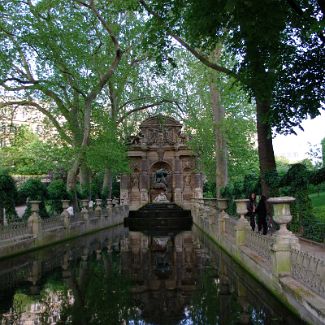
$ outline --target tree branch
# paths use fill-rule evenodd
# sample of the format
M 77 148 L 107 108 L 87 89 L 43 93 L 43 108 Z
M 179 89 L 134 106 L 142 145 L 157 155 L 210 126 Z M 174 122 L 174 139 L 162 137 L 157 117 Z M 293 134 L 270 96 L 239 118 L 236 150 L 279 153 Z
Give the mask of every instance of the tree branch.
M 141 106 L 133 109 L 125 113 L 117 122 L 117 124 L 119 124 L 123 122 L 128 116 L 136 112 L 147 109 L 153 107 L 161 105 L 165 103 L 172 103 L 174 104 L 178 102 L 166 99 L 164 99 L 158 102 Z
M 145 9 L 159 21 L 162 23 L 166 30 L 168 34 L 172 37 L 180 44 L 184 47 L 201 62 L 212 69 L 226 74 L 239 80 L 239 76 L 233 71 L 227 68 L 221 66 L 212 62 L 206 57 L 191 46 L 184 40 L 179 36 L 172 31 L 172 29 L 167 26 L 163 18 L 156 12 L 151 9 L 144 0 L 139 0 L 140 4 L 142 4 Z

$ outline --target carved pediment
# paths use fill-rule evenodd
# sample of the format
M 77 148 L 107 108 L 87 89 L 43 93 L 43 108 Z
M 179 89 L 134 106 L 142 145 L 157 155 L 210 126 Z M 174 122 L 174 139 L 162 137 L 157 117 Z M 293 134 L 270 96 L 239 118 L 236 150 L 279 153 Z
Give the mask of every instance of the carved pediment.
M 186 137 L 181 132 L 182 124 L 173 118 L 161 115 L 156 115 L 158 116 L 151 117 L 142 122 L 140 126 L 140 133 L 137 137 L 131 144 L 144 143 L 150 146 L 151 145 L 156 145 L 160 146 L 165 145 L 174 145 L 178 143 L 184 144 L 186 141 Z

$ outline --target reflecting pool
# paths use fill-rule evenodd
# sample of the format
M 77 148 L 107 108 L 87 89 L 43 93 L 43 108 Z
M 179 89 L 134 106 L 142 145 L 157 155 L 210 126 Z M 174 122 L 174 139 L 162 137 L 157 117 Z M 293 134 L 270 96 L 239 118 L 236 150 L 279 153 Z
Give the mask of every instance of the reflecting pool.
M 109 324 L 174 325 L 197 324 L 207 325 L 214 324 L 304 324 L 298 319 L 214 244 L 193 226 L 193 231 L 179 231 L 154 233 L 131 231 L 122 227 L 117 227 L 86 236 L 18 257 L 0 261 L 0 304 L 1 324 Z

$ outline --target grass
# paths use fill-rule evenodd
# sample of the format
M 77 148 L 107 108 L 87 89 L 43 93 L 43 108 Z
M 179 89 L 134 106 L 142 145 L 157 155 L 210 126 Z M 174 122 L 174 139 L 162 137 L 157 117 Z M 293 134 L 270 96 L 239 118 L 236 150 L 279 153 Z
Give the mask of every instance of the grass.
M 312 203 L 314 209 L 313 210 L 318 219 L 324 222 L 325 222 L 325 190 L 324 192 L 316 193 L 309 195 L 310 199 L 311 199 Z

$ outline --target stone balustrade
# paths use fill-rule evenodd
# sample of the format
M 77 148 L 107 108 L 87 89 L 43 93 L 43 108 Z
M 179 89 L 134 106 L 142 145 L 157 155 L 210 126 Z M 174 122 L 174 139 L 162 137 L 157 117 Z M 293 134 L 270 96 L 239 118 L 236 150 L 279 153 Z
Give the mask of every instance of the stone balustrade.
M 281 197 L 268 199 L 274 210 L 273 220 L 279 224 L 280 229 L 273 234 L 263 235 L 257 232 L 253 232 L 245 216 L 247 212 L 247 200 L 235 200 L 238 217 L 229 216 L 226 212 L 228 200 L 222 199 L 215 200 L 216 204 L 210 199 L 192 199 L 192 214 L 194 223 L 228 253 L 251 274 L 273 292 L 285 303 L 297 310 L 302 318 L 313 324 L 325 324 L 325 256 L 317 255 L 299 243 L 299 239 L 287 229 L 287 224 L 291 221 L 290 204 L 295 199 L 290 197 Z M 212 225 L 207 221 L 214 220 Z M 216 223 L 219 227 L 212 227 Z
M 41 219 L 39 215 L 39 201 L 30 201 L 32 214 L 27 221 L 19 222 L 0 227 L 0 258 L 19 253 L 56 242 L 77 236 L 123 223 L 124 219 L 128 214 L 128 205 L 112 205 L 112 200 L 107 200 L 107 207 L 102 207 L 102 200 L 96 199 L 96 209 L 88 209 L 88 200 L 82 200 L 82 210 L 72 215 L 68 214 L 69 202 L 67 199 L 62 201 L 63 212 L 59 215 L 45 219 Z

